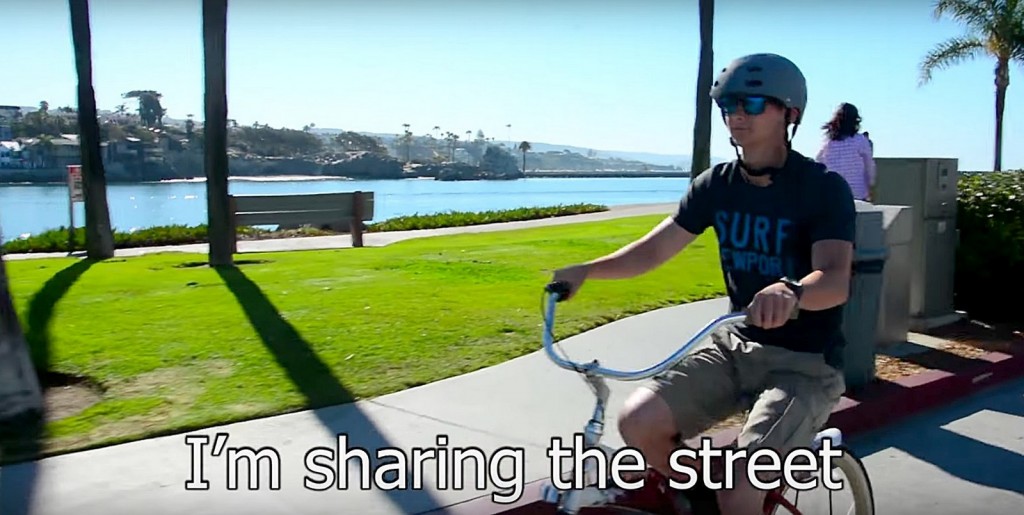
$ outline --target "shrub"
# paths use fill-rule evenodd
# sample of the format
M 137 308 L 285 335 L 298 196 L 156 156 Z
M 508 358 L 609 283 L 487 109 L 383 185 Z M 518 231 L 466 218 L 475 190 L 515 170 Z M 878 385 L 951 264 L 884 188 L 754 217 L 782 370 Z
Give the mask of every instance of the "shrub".
M 207 225 L 195 226 L 175 225 L 153 227 L 129 232 L 113 231 L 115 249 L 207 243 Z M 27 238 L 8 241 L 3 246 L 3 253 L 32 253 L 69 252 L 68 230 L 65 226 L 37 234 Z M 239 240 L 301 236 L 319 236 L 333 233 L 313 228 L 305 228 L 287 231 L 272 231 L 250 227 L 240 227 L 237 231 Z M 73 251 L 85 251 L 85 228 L 78 227 L 75 231 L 73 247 Z
M 573 204 L 549 207 L 529 208 L 522 208 L 476 212 L 465 212 L 451 211 L 430 215 L 415 215 L 398 217 L 370 225 L 366 228 L 368 232 L 415 230 L 465 226 L 493 223 L 519 221 L 605 211 L 609 210 L 606 206 L 590 204 Z
M 955 292 L 958 309 L 966 310 L 971 316 L 1003 321 L 1019 318 L 1019 303 L 1014 300 L 1019 291 L 1024 291 L 1024 171 L 986 172 L 962 173 L 958 183 L 958 225 L 960 240 L 956 260 Z
M 451 212 L 429 215 L 416 215 L 399 217 L 367 225 L 367 232 L 375 232 L 452 227 L 526 220 L 604 211 L 609 210 L 606 206 L 590 204 L 574 204 L 574 205 L 477 212 Z M 191 226 L 172 225 L 154 227 L 128 232 L 114 231 L 115 248 L 127 248 L 178 245 L 208 242 L 206 225 Z M 3 253 L 28 253 L 69 252 L 68 228 L 63 227 L 43 232 L 24 239 L 11 240 L 3 244 Z M 238 227 L 238 240 L 298 237 L 337 234 L 331 231 L 310 227 L 296 229 L 271 231 L 252 227 Z M 74 252 L 85 250 L 85 228 L 76 228 L 73 247 Z

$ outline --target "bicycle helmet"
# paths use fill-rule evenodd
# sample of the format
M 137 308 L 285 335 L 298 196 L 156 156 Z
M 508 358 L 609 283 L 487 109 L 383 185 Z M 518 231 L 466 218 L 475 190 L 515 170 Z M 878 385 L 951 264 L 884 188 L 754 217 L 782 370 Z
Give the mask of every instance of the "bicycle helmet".
M 786 111 L 786 124 L 793 123 L 793 133 L 786 141 L 787 147 L 791 147 L 791 140 L 802 120 L 807 102 L 807 86 L 805 77 L 799 68 L 790 60 L 777 54 L 767 53 L 759 53 L 738 57 L 722 69 L 712 86 L 710 96 L 716 101 L 725 96 L 730 95 L 746 96 L 757 95 L 774 98 L 789 108 L 799 109 L 795 120 L 790 120 L 790 111 Z M 742 164 L 736 142 L 730 137 L 730 142 L 736 151 L 738 159 Z M 744 166 L 754 175 L 763 175 Z M 775 171 L 764 171 L 773 175 Z
M 793 123 L 798 125 L 802 119 L 807 102 L 807 88 L 805 76 L 792 61 L 779 55 L 767 53 L 759 53 L 745 56 L 735 59 L 726 67 L 722 69 L 711 89 L 711 97 L 716 100 L 727 95 L 760 95 L 775 98 L 790 108 L 796 108 L 800 111 Z

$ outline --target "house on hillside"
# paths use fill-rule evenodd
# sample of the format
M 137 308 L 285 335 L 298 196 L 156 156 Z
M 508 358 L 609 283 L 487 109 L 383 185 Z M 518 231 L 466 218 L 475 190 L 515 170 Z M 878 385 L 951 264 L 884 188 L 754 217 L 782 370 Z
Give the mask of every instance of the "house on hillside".
M 81 164 L 81 152 L 77 134 L 62 134 L 57 138 L 52 138 L 50 141 L 53 146 L 50 153 L 50 166 L 60 168 L 64 168 L 69 165 L 76 165 Z
M 0 105 L 0 125 L 7 125 L 21 117 L 23 113 L 20 107 L 18 106 Z
M 0 142 L 0 168 L 24 168 L 21 164 L 22 156 L 22 147 L 21 142 L 5 140 Z
M 0 141 L 9 141 L 14 139 L 12 124 L 22 116 L 21 108 L 17 106 L 0 105 Z
M 45 138 L 22 138 L 12 141 L 1 142 L 10 155 L 7 167 L 12 168 L 34 169 L 43 168 L 65 168 L 69 165 L 76 165 L 81 164 L 81 153 L 77 134 L 63 134 L 59 137 Z M 106 144 L 101 144 L 101 155 L 106 159 Z

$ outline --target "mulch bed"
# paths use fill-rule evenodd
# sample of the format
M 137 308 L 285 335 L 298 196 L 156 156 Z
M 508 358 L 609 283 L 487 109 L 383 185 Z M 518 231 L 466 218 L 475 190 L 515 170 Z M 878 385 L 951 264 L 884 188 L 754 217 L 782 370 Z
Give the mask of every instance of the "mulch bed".
M 1024 354 L 1024 322 L 991 324 L 976 320 L 967 319 L 918 333 L 947 341 L 941 349 L 933 349 L 902 357 L 893 357 L 880 352 L 876 357 L 876 386 L 881 387 L 898 379 L 932 370 L 939 370 L 954 373 L 974 367 L 985 362 L 978 357 L 991 352 L 998 352 L 1010 354 Z M 740 426 L 745 422 L 747 411 L 728 418 L 710 428 L 705 434 L 710 434 Z

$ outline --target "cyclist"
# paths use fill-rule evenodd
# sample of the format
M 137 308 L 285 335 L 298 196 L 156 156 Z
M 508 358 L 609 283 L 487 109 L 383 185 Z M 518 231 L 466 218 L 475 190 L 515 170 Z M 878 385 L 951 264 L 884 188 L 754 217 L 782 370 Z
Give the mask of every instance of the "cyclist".
M 664 264 L 710 227 L 717 234 L 722 270 L 732 311 L 749 310 L 748 322 L 713 335 L 709 344 L 694 351 L 673 370 L 645 384 L 628 399 L 617 423 L 625 443 L 642 451 L 649 466 L 647 486 L 671 476 L 683 482 L 690 478 L 672 470 L 667 458 L 684 441 L 703 433 L 711 426 L 748 406 L 751 410 L 736 443 L 742 449 L 772 448 L 783 457 L 788 450 L 808 446 L 845 390 L 841 356 L 844 342 L 841 332 L 842 308 L 848 298 L 855 228 L 855 206 L 850 187 L 842 177 L 792 149 L 788 126 L 792 122 L 794 135 L 806 108 L 807 91 L 805 77 L 793 62 L 779 55 L 763 53 L 739 57 L 720 72 L 710 91 L 730 132 L 737 160 L 710 167 L 692 179 L 675 212 L 638 240 L 598 259 L 556 270 L 553 280 L 568 282 L 570 300 L 587 279 L 622 279 L 638 276 Z M 735 490 L 718 492 L 717 500 L 723 515 L 760 515 L 765 495 L 748 482 L 743 460 L 734 472 Z

